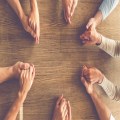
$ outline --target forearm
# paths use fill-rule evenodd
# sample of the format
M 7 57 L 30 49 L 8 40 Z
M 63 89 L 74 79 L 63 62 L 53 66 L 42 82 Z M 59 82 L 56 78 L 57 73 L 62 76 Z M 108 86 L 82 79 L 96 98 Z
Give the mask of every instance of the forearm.
M 27 94 L 26 93 L 24 94 L 19 94 L 15 101 L 8 112 L 8 114 L 6 116 L 4 120 L 15 120 L 20 109 L 20 108 L 22 105 L 25 99 Z
M 94 17 L 95 21 L 95 27 L 96 27 L 102 22 L 103 16 L 101 11 L 99 10 L 98 10 Z
M 120 42 L 118 41 L 113 40 L 105 37 L 101 35 L 102 36 L 101 39 L 101 43 L 98 47 L 100 48 L 113 57 L 120 57 Z
M 0 83 L 5 82 L 7 80 L 11 79 L 13 76 L 14 75 L 12 67 L 2 67 L 4 68 L 0 68 Z
M 101 120 L 110 120 L 111 112 L 107 106 L 105 105 L 101 99 L 102 98 L 99 98 L 96 92 L 94 92 L 91 94 L 90 95 L 95 106 L 99 117 L 100 119 Z
M 25 15 L 19 0 L 7 0 L 10 5 L 13 9 L 19 18 L 22 19 L 24 15 Z
M 37 7 L 38 9 L 37 0 L 30 0 L 30 2 L 31 10 L 34 11 L 38 10 Z
M 113 11 L 118 4 L 119 2 L 119 0 L 103 0 L 102 4 L 100 5 L 99 10 L 100 11 L 102 12 L 102 16 L 103 20 Z

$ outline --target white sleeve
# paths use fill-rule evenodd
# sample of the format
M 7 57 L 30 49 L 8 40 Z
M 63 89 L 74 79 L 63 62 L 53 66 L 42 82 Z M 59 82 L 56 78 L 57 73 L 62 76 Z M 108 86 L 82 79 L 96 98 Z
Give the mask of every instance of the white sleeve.
M 102 4 L 100 5 L 99 9 L 102 13 L 103 17 L 103 20 L 113 11 L 118 4 L 119 2 L 119 0 L 103 0 Z
M 110 120 L 115 120 L 115 119 L 111 113 Z
M 120 100 L 120 89 L 117 85 L 116 87 L 111 81 L 109 81 L 105 76 L 101 84 L 99 84 L 103 89 L 110 99 L 118 101 Z
M 103 35 L 102 37 L 102 41 L 100 45 L 97 46 L 113 57 L 120 57 L 120 41 L 116 41 L 105 37 Z

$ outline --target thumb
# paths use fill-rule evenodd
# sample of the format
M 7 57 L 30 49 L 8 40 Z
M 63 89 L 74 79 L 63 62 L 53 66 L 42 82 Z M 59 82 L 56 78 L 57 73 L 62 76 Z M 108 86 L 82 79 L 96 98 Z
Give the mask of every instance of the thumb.
M 88 87 L 88 85 L 84 77 L 81 77 L 81 81 L 86 88 Z
M 83 67 L 83 71 L 87 71 L 88 69 L 88 68 L 85 64 Z
M 93 23 L 94 22 L 90 19 L 87 25 L 86 24 L 86 29 L 89 29 Z

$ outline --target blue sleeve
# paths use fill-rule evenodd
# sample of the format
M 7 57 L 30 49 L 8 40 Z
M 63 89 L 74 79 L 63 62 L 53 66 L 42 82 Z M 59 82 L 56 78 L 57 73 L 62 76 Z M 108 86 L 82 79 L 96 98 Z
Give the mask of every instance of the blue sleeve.
M 103 0 L 103 1 L 100 6 L 99 9 L 102 13 L 103 17 L 103 21 L 107 16 L 108 18 L 108 16 L 115 8 L 118 4 L 119 2 L 119 0 Z

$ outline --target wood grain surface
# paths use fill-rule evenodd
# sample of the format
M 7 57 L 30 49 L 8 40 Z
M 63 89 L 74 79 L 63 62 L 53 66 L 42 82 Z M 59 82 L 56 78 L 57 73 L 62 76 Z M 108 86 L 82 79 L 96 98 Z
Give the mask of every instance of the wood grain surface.
M 102 0 L 79 0 L 75 13 L 72 19 L 72 24 L 68 26 L 65 22 L 63 18 L 62 5 L 61 0 L 38 0 L 40 16 L 41 29 L 40 44 L 36 46 L 31 36 L 24 30 L 18 18 L 11 8 L 5 0 L 0 0 L 0 67 L 13 65 L 17 61 L 29 62 L 35 64 L 36 70 L 36 74 L 35 81 L 30 91 L 24 104 L 24 120 L 51 120 L 55 103 L 58 97 L 63 93 L 66 98 L 71 102 L 72 110 L 73 120 L 98 120 L 97 114 L 94 106 L 90 98 L 87 94 L 83 86 L 80 81 L 80 70 L 82 65 L 86 64 L 97 67 L 115 84 L 120 85 L 120 79 L 119 81 L 120 71 L 120 60 L 111 57 L 97 47 L 96 46 L 86 47 L 82 46 L 80 43 L 79 35 L 85 30 L 85 26 L 90 17 L 92 17 L 98 8 Z M 15 98 L 19 87 L 18 80 L 10 80 L 0 85 L 0 120 L 3 120 L 4 117 Z M 120 6 L 117 7 L 111 14 L 103 23 L 99 25 L 98 30 L 99 32 L 108 37 L 113 39 L 120 40 L 120 13 Z M 98 92 L 103 100 L 108 106 L 111 110 L 116 118 L 118 120 L 120 119 L 120 104 L 116 102 L 109 99 L 106 95 L 101 88 L 97 87 Z M 29 0 L 21 0 L 21 3 L 26 14 L 29 14 L 30 9 Z

